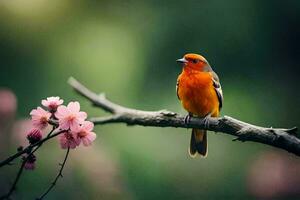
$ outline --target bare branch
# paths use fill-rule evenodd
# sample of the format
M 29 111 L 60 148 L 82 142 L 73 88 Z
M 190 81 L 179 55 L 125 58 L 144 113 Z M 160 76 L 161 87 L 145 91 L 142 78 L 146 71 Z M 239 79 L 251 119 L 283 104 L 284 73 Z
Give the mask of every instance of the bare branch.
M 0 168 L 4 166 L 5 165 L 9 165 L 12 161 L 21 156 L 25 153 L 30 153 L 34 147 L 42 145 L 43 143 L 52 138 L 55 137 L 60 134 L 66 131 L 64 130 L 57 130 L 59 131 L 52 133 L 54 134 L 49 135 L 41 140 L 37 142 L 34 144 L 29 145 L 25 148 L 23 150 L 19 151 L 13 155 L 0 162 Z M 56 123 L 58 122 L 54 122 L 52 123 Z
M 189 122 L 185 123 L 184 117 L 176 113 L 167 110 L 153 111 L 145 111 L 127 108 L 114 103 L 109 100 L 102 94 L 98 95 L 91 91 L 80 83 L 75 79 L 71 77 L 68 82 L 78 93 L 92 102 L 94 106 L 98 107 L 112 114 L 111 116 L 95 118 L 89 119 L 96 124 L 123 123 L 130 125 L 155 126 L 156 127 L 170 127 L 193 128 L 205 129 L 210 131 L 219 132 L 235 136 L 235 140 L 246 141 L 251 141 L 266 144 L 275 147 L 283 149 L 300 156 L 300 139 L 296 137 L 297 131 L 296 127 L 290 129 L 276 128 L 267 128 L 254 125 L 226 116 L 218 118 L 208 118 L 209 125 L 206 124 L 203 119 L 192 117 Z
M 53 188 L 56 184 L 59 178 L 62 177 L 63 177 L 62 172 L 66 163 L 69 153 L 70 149 L 69 147 L 66 152 L 66 154 L 62 164 L 59 165 L 61 166 L 59 171 L 57 175 L 52 183 L 46 191 L 38 198 L 36 199 L 38 200 L 42 200 Z
M 25 158 L 22 162 L 17 174 L 17 175 L 10 189 L 7 193 L 7 194 L 4 195 L 0 197 L 1 200 L 8 199 L 9 199 L 11 195 L 14 191 L 16 188 L 16 186 L 19 180 L 24 169 L 25 163 L 26 163 L 26 159 Z
M 10 189 L 7 194 L 4 195 L 0 197 L 0 200 L 5 199 L 9 199 L 12 194 L 16 188 L 17 184 L 20 179 L 24 169 L 26 163 L 30 157 L 31 156 L 41 147 L 42 143 L 40 143 L 40 144 L 36 146 L 34 150 L 33 149 L 32 147 L 31 149 L 27 156 L 23 158 L 22 162 L 16 177 Z
M 10 158 L 13 159 L 14 159 L 21 156 L 25 153 L 27 153 L 27 156 L 23 158 L 22 162 L 16 177 L 8 193 L 0 197 L 0 200 L 5 199 L 9 199 L 12 194 L 16 188 L 16 186 L 18 182 L 19 181 L 23 171 L 26 163 L 30 157 L 31 156 L 41 147 L 43 143 L 51 138 L 56 136 L 60 134 L 61 132 L 60 130 L 51 137 L 51 135 L 54 131 L 55 130 L 55 126 L 53 126 L 53 128 L 49 133 L 47 137 L 40 141 L 32 145 L 29 145 L 28 147 L 5 160 L 6 161 L 9 163 L 2 162 L 0 163 L 4 165 L 0 165 L 2 166 L 10 163 Z M 23 151 L 25 152 L 20 154 L 20 152 L 23 152 Z

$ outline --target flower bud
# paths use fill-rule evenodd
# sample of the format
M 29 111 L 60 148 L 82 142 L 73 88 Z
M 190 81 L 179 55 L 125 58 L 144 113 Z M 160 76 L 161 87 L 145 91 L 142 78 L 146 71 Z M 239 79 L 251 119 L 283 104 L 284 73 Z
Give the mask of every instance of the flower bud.
M 33 144 L 41 140 L 42 136 L 42 134 L 40 130 L 38 129 L 33 129 L 28 133 L 27 138 L 30 144 Z
M 23 160 L 26 160 L 26 162 L 24 166 L 24 169 L 29 170 L 34 170 L 35 168 L 35 166 L 36 156 L 32 154 L 31 155 L 27 155 L 26 158 L 24 155 Z

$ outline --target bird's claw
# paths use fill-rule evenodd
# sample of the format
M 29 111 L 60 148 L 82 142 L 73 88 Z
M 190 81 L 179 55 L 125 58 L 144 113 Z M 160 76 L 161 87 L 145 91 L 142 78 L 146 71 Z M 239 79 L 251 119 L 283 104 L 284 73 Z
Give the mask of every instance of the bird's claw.
M 190 122 L 191 116 L 190 112 L 189 114 L 186 115 L 184 119 L 184 124 L 186 125 Z
M 202 118 L 205 130 L 206 129 L 208 129 L 210 124 L 209 123 L 209 118 L 211 118 L 211 114 L 206 115 L 204 118 Z M 192 115 L 191 113 L 190 113 L 186 115 L 184 119 L 184 124 L 186 125 L 190 122 Z
M 211 118 L 211 114 L 206 115 L 203 119 L 203 121 L 205 129 L 208 129 L 210 124 L 209 123 L 209 118 Z

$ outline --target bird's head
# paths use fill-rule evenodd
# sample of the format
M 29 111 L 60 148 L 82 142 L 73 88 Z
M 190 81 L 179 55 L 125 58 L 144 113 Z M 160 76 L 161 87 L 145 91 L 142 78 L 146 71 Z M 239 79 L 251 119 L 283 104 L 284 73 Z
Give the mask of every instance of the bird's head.
M 211 69 L 209 64 L 207 60 L 202 56 L 198 54 L 189 53 L 189 54 L 184 55 L 184 57 L 180 59 L 176 60 L 179 63 L 183 64 L 183 67 L 188 69 L 200 71 L 210 71 Z

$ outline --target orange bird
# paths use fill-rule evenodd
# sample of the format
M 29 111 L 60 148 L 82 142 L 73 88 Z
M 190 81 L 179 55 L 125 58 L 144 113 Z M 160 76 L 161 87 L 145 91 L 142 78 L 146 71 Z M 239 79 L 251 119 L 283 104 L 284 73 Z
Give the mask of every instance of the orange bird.
M 208 62 L 203 56 L 196 54 L 187 54 L 182 58 L 177 60 L 177 62 L 182 63 L 183 67 L 182 73 L 178 76 L 176 88 L 177 95 L 184 109 L 188 111 L 187 120 L 192 116 L 196 116 L 201 118 L 208 119 L 205 117 L 218 117 L 221 109 L 223 100 L 223 96 L 221 87 L 218 76 L 212 69 Z M 192 129 L 191 141 L 190 142 L 189 153 L 191 157 L 195 157 L 198 154 L 205 157 L 207 156 L 207 134 L 206 130 Z

